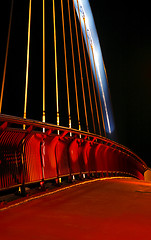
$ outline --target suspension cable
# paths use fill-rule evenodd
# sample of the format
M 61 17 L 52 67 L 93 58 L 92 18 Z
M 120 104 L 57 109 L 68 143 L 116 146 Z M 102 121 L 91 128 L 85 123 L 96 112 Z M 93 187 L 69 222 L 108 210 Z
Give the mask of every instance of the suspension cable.
M 71 117 L 70 104 L 69 91 L 69 87 L 68 74 L 67 65 L 67 61 L 66 46 L 65 33 L 64 18 L 63 2 L 63 0 L 61 0 L 61 4 L 62 20 L 63 34 L 64 48 L 65 64 L 66 80 L 67 93 L 68 109 L 69 126 L 70 129 L 71 127 Z
M 89 132 L 88 118 L 87 115 L 86 103 L 85 94 L 84 86 L 83 77 L 82 68 L 81 57 L 80 53 L 79 40 L 78 35 L 77 24 L 75 10 L 74 4 L 74 0 L 73 1 L 73 5 L 74 19 L 75 25 L 76 35 L 77 43 L 78 53 L 79 61 L 80 73 L 81 77 L 82 91 L 83 96 L 84 108 L 86 123 L 87 132 Z
M 71 22 L 70 7 L 69 0 L 67 0 L 68 4 L 68 11 L 69 19 L 70 35 L 71 44 L 72 54 L 73 69 L 74 75 L 74 80 L 75 88 L 76 100 L 77 112 L 78 120 L 78 124 L 79 130 L 81 130 L 81 126 L 79 112 L 79 106 L 78 99 L 77 88 L 76 77 L 75 66 L 75 62 L 74 58 L 75 58 L 74 56 L 73 43 L 72 31 Z
M 25 89 L 25 93 L 24 108 L 24 119 L 26 119 L 27 102 L 27 96 L 28 86 L 28 82 L 29 66 L 29 57 L 30 41 L 30 37 L 31 21 L 31 1 L 33 0 L 30 0 L 29 3 L 29 13 L 28 28 L 28 33 L 27 48 L 27 55 L 26 70 L 26 78 Z M 25 125 L 23 125 L 24 130 L 25 129 Z
M 87 30 L 86 29 L 85 16 L 83 16 L 84 27 L 85 29 L 86 40 L 88 51 L 89 60 L 91 73 L 92 82 L 94 95 L 95 104 L 97 117 L 98 124 L 99 130 L 100 135 L 101 135 L 101 131 L 100 122 L 98 108 L 96 94 L 95 86 L 94 82 L 94 78 L 93 74 L 91 61 L 90 56 L 90 50 L 88 40 Z
M 57 125 L 59 125 L 59 108 L 58 93 L 58 82 L 57 67 L 57 55 L 56 40 L 56 31 L 55 16 L 55 1 L 53 0 L 53 16 L 54 32 L 54 44 L 55 60 L 55 69 L 56 85 L 56 99 L 57 115 Z
M 6 69 L 7 64 L 8 52 L 10 37 L 11 24 L 12 20 L 12 16 L 13 10 L 14 0 L 12 0 L 10 14 L 9 25 L 8 32 L 7 43 L 6 50 L 5 61 L 3 75 L 2 86 L 1 90 L 0 103 L 0 113 L 1 115 L 2 105 L 3 99 L 4 87 L 5 83 Z
M 43 109 L 42 122 L 45 122 L 45 0 L 43 0 Z
M 87 65 L 86 54 L 85 50 L 84 41 L 82 29 L 81 20 L 80 13 L 79 4 L 78 0 L 77 1 L 78 10 L 79 18 L 81 35 L 82 43 L 84 58 L 85 66 L 86 74 L 88 89 L 90 104 L 91 114 L 92 116 L 93 128 L 95 134 L 96 132 L 94 117 L 93 110 L 92 102 L 92 98 L 90 88 L 90 82 L 88 74 L 88 69 Z

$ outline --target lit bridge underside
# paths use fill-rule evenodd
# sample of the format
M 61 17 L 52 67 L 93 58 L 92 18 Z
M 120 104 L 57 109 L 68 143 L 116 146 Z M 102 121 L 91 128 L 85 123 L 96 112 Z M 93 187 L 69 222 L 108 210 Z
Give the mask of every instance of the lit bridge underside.
M 1 171 L 0 176 L 0 189 L 4 189 L 17 186 L 21 186 L 23 187 L 31 183 L 47 181 L 53 179 L 57 179 L 59 180 L 64 177 L 69 177 L 72 181 L 73 177 L 77 175 L 81 177 L 90 176 L 100 177 L 127 176 L 134 177 L 140 179 L 144 179 L 144 173 L 147 169 L 147 165 L 136 155 L 128 149 L 117 143 L 103 137 L 93 134 L 77 130 L 36 121 L 19 118 L 2 114 L 0 118 L 1 125 L 0 126 L 0 167 Z M 26 125 L 26 130 L 22 130 L 22 125 Z M 44 128 L 46 132 L 42 132 Z

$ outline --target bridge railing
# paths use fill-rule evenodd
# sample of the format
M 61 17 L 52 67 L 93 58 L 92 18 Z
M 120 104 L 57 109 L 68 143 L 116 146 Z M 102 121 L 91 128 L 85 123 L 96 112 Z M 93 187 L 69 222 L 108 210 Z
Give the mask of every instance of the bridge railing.
M 59 127 L 55 125 L 44 123 L 37 121 L 24 119 L 1 114 L 0 119 L 0 190 L 32 183 L 45 181 L 53 179 L 59 179 L 66 176 L 72 178 L 76 175 L 83 176 L 89 176 L 93 175 L 102 177 L 105 176 L 118 176 L 116 175 L 132 176 L 140 179 L 144 179 L 144 173 L 147 169 L 147 164 L 135 154 L 128 149 L 121 145 L 106 138 L 93 134 L 64 127 Z M 21 128 L 26 124 L 26 129 Z

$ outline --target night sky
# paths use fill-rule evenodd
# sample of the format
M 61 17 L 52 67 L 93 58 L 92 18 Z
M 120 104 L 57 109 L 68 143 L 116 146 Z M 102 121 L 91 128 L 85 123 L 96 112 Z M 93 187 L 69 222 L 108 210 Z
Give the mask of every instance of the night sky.
M 128 147 L 140 156 L 151 168 L 150 157 L 150 136 L 151 132 L 150 128 L 151 110 L 150 100 L 151 78 L 151 39 L 149 6 L 143 7 L 141 2 L 136 5 L 122 2 L 121 5 L 106 2 L 108 1 L 91 0 L 90 3 L 94 17 L 100 41 L 103 56 L 107 72 L 118 139 L 118 142 Z M 23 117 L 24 88 L 25 82 L 26 60 L 27 33 L 28 25 L 28 1 L 24 0 L 20 1 L 14 0 L 14 8 L 8 59 L 4 97 L 2 113 L 10 114 Z M 33 6 L 31 32 L 30 71 L 29 72 L 29 89 L 28 100 L 27 117 L 40 120 L 42 115 L 42 1 L 33 0 Z M 46 1 L 46 98 L 47 102 L 46 107 L 46 120 L 51 123 L 56 123 L 55 92 L 55 83 L 54 62 L 51 57 L 54 55 L 53 45 L 52 24 L 52 1 Z M 7 0 L 2 3 L 0 10 L 0 27 L 1 31 L 0 36 L 0 86 L 2 79 L 9 17 L 10 7 L 11 0 Z M 66 96 L 63 94 L 65 81 L 65 77 L 63 58 L 63 46 L 58 56 L 59 85 L 60 101 L 60 113 L 62 117 L 60 125 L 67 125 L 67 109 L 63 106 L 67 106 Z M 56 6 L 57 28 L 60 28 L 61 22 L 60 1 L 56 0 Z M 75 102 L 72 101 L 71 112 L 73 115 L 73 127 L 77 128 L 76 126 L 77 118 L 74 112 L 76 108 Z M 57 33 L 57 43 L 61 49 L 62 41 L 62 33 Z M 74 96 L 73 85 L 71 84 L 70 89 L 72 98 Z M 65 15 L 67 14 L 66 5 L 66 1 L 64 1 L 65 5 Z M 67 30 L 66 35 L 69 40 L 69 33 Z M 68 57 L 71 57 L 71 52 L 68 52 Z M 74 77 L 70 74 L 69 78 Z M 81 108 L 81 114 L 84 114 Z
M 137 4 L 133 4 L 128 1 L 124 1 L 119 5 L 114 2 L 114 4 L 109 5 L 108 1 L 101 1 L 90 1 L 99 37 L 105 64 L 107 71 L 110 89 L 115 121 L 118 137 L 118 141 L 131 149 L 146 161 L 151 168 L 150 148 L 151 140 L 150 142 L 151 131 L 150 127 L 151 119 L 151 44 L 150 18 L 149 5 L 142 4 L 142 2 L 137 2 Z

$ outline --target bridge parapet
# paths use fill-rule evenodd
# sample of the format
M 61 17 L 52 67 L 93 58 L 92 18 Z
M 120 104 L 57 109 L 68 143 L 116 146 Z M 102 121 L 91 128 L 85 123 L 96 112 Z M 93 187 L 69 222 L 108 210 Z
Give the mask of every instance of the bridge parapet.
M 62 127 L 37 121 L 19 118 L 1 114 L 0 117 L 0 170 L 0 189 L 11 188 L 9 187 L 20 186 L 27 184 L 61 178 L 67 176 L 71 178 L 76 175 L 82 176 L 84 173 L 88 176 L 94 175 L 102 177 L 105 176 L 114 176 L 118 175 L 131 176 L 135 177 L 139 179 L 144 179 L 144 172 L 148 169 L 146 163 L 135 154 L 128 149 L 121 145 L 106 138 L 93 134 L 76 130 L 70 128 Z M 26 128 L 24 131 L 21 127 L 26 124 Z M 44 128 L 46 132 L 42 132 Z

